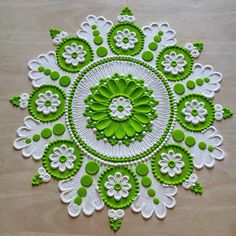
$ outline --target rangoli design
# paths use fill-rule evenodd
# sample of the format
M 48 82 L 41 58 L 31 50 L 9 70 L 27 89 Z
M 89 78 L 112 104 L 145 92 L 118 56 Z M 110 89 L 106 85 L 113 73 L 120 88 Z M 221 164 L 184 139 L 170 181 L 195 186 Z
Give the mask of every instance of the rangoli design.
M 50 34 L 56 49 L 40 55 L 28 63 L 30 79 L 34 88 L 31 94 L 24 93 L 9 100 L 12 104 L 23 109 L 28 109 L 29 115 L 24 120 L 24 125 L 17 130 L 17 137 L 14 142 L 14 147 L 22 151 L 22 155 L 26 158 L 32 157 L 36 161 L 41 161 L 42 165 L 37 171 L 32 180 L 33 187 L 48 182 L 53 178 L 58 180 L 61 201 L 68 204 L 68 212 L 71 217 L 77 217 L 82 213 L 89 216 L 107 206 L 110 226 L 115 232 L 119 229 L 125 214 L 125 208 L 129 207 L 147 219 L 154 215 L 160 219 L 165 218 L 168 209 L 174 207 L 176 203 L 174 197 L 177 193 L 177 186 L 198 194 L 203 194 L 203 186 L 194 169 L 213 168 L 216 161 L 224 159 L 224 151 L 219 147 L 224 140 L 212 123 L 231 117 L 233 113 L 229 108 L 214 103 L 213 99 L 220 86 L 222 74 L 214 70 L 212 66 L 195 63 L 203 48 L 203 42 L 186 43 L 184 47 L 177 44 L 175 37 L 176 33 L 167 23 L 153 23 L 148 26 L 140 27 L 134 23 L 135 19 L 130 8 L 124 7 L 118 17 L 118 23 L 114 24 L 104 17 L 89 15 L 74 37 L 58 29 L 51 29 Z

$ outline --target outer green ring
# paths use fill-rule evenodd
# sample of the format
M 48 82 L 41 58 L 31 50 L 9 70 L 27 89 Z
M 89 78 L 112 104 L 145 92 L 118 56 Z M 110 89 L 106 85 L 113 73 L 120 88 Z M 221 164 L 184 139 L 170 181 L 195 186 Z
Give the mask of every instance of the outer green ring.
M 209 99 L 200 94 L 196 94 L 192 93 L 194 94 L 188 94 L 183 97 L 178 101 L 177 106 L 177 120 L 181 125 L 181 126 L 190 131 L 197 132 L 205 130 L 207 128 L 213 124 L 215 118 L 215 114 L 214 103 Z M 182 108 L 186 107 L 185 106 L 185 101 L 189 100 L 188 99 L 192 99 L 194 98 L 199 101 L 204 101 L 206 106 L 208 113 L 206 117 L 205 116 L 206 120 L 204 123 L 199 123 L 199 124 L 195 126 L 190 123 L 187 123 L 184 118 L 184 116 L 182 113 Z
M 65 39 L 57 46 L 56 50 L 56 54 L 57 62 L 61 69 L 67 72 L 76 73 L 89 64 L 93 61 L 94 55 L 93 50 L 89 43 L 85 40 L 81 38 L 77 37 L 69 37 Z M 63 50 L 65 45 L 70 41 L 72 42 L 76 41 L 85 48 L 83 49 L 85 50 L 87 54 L 85 57 L 85 62 L 81 63 L 81 64 L 79 63 L 77 67 L 72 67 L 74 66 L 65 64 L 65 60 L 63 59 L 61 55 L 64 51 Z M 89 51 L 89 56 L 88 54 Z
M 42 163 L 44 167 L 49 174 L 56 179 L 62 180 L 63 179 L 67 179 L 76 174 L 80 168 L 82 164 L 83 158 L 83 154 L 81 151 L 73 141 L 68 139 L 60 139 L 50 142 L 44 151 L 43 157 L 42 159 Z M 74 164 L 74 168 L 71 170 L 66 169 L 66 171 L 62 173 L 58 170 L 60 169 L 52 169 L 50 166 L 51 161 L 49 159 L 49 155 L 51 154 L 54 147 L 58 147 L 64 144 L 68 144 L 69 146 L 74 148 L 74 154 L 76 157 L 76 161 L 72 164 Z
M 139 26 L 130 23 L 124 22 L 125 23 L 121 23 L 114 25 L 108 33 L 108 38 L 107 36 L 108 42 L 108 44 L 113 53 L 120 55 L 133 56 L 139 54 L 143 48 L 144 44 L 144 37 L 145 37 L 142 31 Z M 123 30 L 126 28 L 135 32 L 138 40 L 137 44 L 135 44 L 134 48 L 129 50 L 125 51 L 121 49 L 116 47 L 114 39 L 114 37 L 116 34 L 117 30 Z
M 192 72 L 193 64 L 194 64 L 194 60 L 192 56 L 188 50 L 179 46 L 175 45 L 173 46 L 168 46 L 161 50 L 157 58 L 156 65 L 157 68 L 168 80 L 173 81 L 177 81 L 182 80 L 189 76 Z M 187 64 L 184 68 L 184 72 L 180 74 L 174 75 L 170 74 L 172 73 L 167 73 L 164 71 L 164 67 L 161 64 L 163 60 L 166 53 L 169 53 L 173 51 L 177 51 L 180 53 L 184 54 L 184 59 L 186 60 Z
M 173 128 L 172 125 L 175 119 L 175 110 L 176 112 L 175 104 L 175 100 L 173 94 L 173 92 L 170 87 L 168 83 L 161 73 L 146 63 L 140 60 L 131 57 L 121 56 L 111 57 L 100 60 L 90 65 L 83 70 L 74 82 L 71 87 L 70 94 L 67 98 L 67 113 L 66 111 L 67 118 L 67 122 L 70 133 L 76 143 L 86 152 L 93 155 L 95 159 L 100 160 L 111 163 L 111 162 L 115 163 L 120 164 L 121 162 L 125 164 L 125 163 L 142 159 L 153 153 L 159 149 L 168 136 L 169 132 Z M 72 103 L 74 94 L 79 83 L 84 76 L 88 72 L 95 67 L 106 63 L 112 61 L 118 61 L 116 60 L 134 62 L 143 66 L 147 68 L 155 74 L 157 75 L 164 85 L 168 94 L 170 101 L 170 105 L 171 109 L 170 116 L 167 126 L 160 140 L 155 144 L 148 150 L 138 155 L 131 157 L 127 158 L 109 157 L 105 155 L 99 153 L 84 143 L 77 133 L 77 132 L 73 123 L 72 110 Z
M 179 145 L 173 144 L 167 144 L 159 151 L 152 157 L 151 163 L 153 175 L 162 183 L 164 183 L 170 185 L 176 185 L 180 184 L 186 180 L 190 176 L 193 171 L 193 162 L 192 157 L 190 152 L 188 151 L 183 147 Z M 180 151 L 181 154 L 183 154 L 183 157 L 185 165 L 182 169 L 182 173 L 179 175 L 175 175 L 175 176 L 171 178 L 168 174 L 162 174 L 160 171 L 160 165 L 159 167 L 158 162 L 160 159 L 160 155 L 163 150 L 170 150 L 168 149 L 172 149 Z M 186 164 L 186 160 L 187 158 L 188 162 Z
M 58 87 L 54 85 L 43 85 L 33 90 L 29 98 L 28 106 L 28 110 L 31 115 L 36 119 L 42 122 L 51 122 L 56 120 L 60 118 L 65 112 L 65 105 L 66 95 L 64 91 Z M 37 112 L 37 107 L 36 109 L 35 101 L 37 100 L 37 96 L 40 92 L 44 92 L 48 91 L 49 90 L 55 93 L 55 92 L 59 95 L 59 99 L 61 103 L 58 108 L 57 112 L 55 113 L 50 113 L 49 115 L 45 116 L 40 112 Z
M 134 200 L 139 192 L 139 184 L 137 176 L 132 170 L 126 167 L 109 167 L 106 169 L 101 173 L 97 182 L 98 184 L 100 196 L 101 196 L 103 200 L 106 205 L 113 209 L 118 209 L 125 208 L 131 205 Z M 128 181 L 131 185 L 132 187 L 127 198 L 123 199 L 123 197 L 120 201 L 116 201 L 113 197 L 108 197 L 107 195 L 107 191 L 104 186 L 105 182 L 107 182 L 107 179 L 108 175 L 113 175 L 117 172 L 120 172 L 123 176 L 128 174 L 129 178 L 129 181 Z

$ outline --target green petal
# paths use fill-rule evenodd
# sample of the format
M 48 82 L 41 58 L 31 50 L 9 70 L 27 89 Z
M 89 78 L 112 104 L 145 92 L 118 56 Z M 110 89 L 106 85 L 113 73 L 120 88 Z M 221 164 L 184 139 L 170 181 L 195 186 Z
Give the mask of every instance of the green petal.
M 115 136 L 119 139 L 120 139 L 124 138 L 126 133 L 125 132 L 123 128 L 122 124 L 118 124 L 120 125 L 117 125 L 115 132 Z
M 138 98 L 144 93 L 144 89 L 142 87 L 139 87 L 135 88 L 135 89 L 130 96 L 132 100 L 134 100 Z
M 107 126 L 104 132 L 105 136 L 107 137 L 111 137 L 114 133 L 117 125 L 116 122 L 112 122 L 108 127 Z
M 118 90 L 115 80 L 111 79 L 107 82 L 107 83 L 110 90 L 113 94 L 115 94 L 119 91 Z
M 127 135 L 127 136 L 132 137 L 135 135 L 135 131 L 131 125 L 130 126 L 129 122 L 125 122 L 122 124 L 125 131 Z
M 94 102 L 90 104 L 90 108 L 97 111 L 103 111 L 107 109 L 107 106 L 101 103 L 95 102 Z
M 100 111 L 98 112 L 93 112 L 91 116 L 92 119 L 95 120 L 99 120 L 104 118 L 107 117 L 107 113 L 106 112 L 102 112 Z
M 98 88 L 99 92 L 104 96 L 108 98 L 111 98 L 112 94 L 109 89 L 105 86 L 102 86 Z
M 135 118 L 142 123 L 146 124 L 150 122 L 150 119 L 148 115 L 141 113 L 135 113 L 134 115 L 134 119 Z
M 119 79 L 121 80 L 117 81 L 117 85 L 119 89 L 120 93 L 124 93 L 125 90 L 127 86 L 127 84 L 125 80 L 126 79 Z
M 108 126 L 112 121 L 110 118 L 106 118 L 106 119 L 101 120 L 96 123 L 96 125 L 95 125 L 98 130 L 102 130 Z
M 145 105 L 140 105 L 135 107 L 135 111 L 143 113 L 147 113 L 151 111 L 152 110 L 152 106 L 151 105 L 143 104 Z
M 135 119 L 133 119 L 133 118 L 129 120 L 129 124 L 133 127 L 136 132 L 141 132 L 143 129 L 143 127 L 141 123 Z
M 97 93 L 93 95 L 93 99 L 98 102 L 102 102 L 106 103 L 110 100 L 106 99 L 108 98 L 99 93 Z
M 134 81 L 130 81 L 127 86 L 126 90 L 125 91 L 126 94 L 129 95 L 133 92 L 136 87 L 136 83 Z
M 134 103 L 135 105 L 133 106 L 136 106 L 144 104 L 148 104 L 150 102 L 151 98 L 149 96 L 145 95 L 143 96 L 138 98 Z

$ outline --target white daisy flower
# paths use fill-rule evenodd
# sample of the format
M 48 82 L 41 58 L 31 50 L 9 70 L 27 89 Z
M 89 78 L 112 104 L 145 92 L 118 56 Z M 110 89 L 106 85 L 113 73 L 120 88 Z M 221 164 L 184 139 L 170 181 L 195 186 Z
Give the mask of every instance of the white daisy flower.
M 76 156 L 74 154 L 73 156 L 74 150 L 72 147 L 66 148 L 68 147 L 64 144 L 60 146 L 60 148 L 57 147 L 53 149 L 53 153 L 49 156 L 49 160 L 51 160 L 52 161 L 50 165 L 53 169 L 59 168 L 60 173 L 61 172 L 65 172 L 67 168 L 68 169 L 71 170 L 74 168 L 74 164 L 72 163 L 76 160 Z
M 181 173 L 182 171 L 181 169 L 183 168 L 185 164 L 184 163 L 181 159 L 182 159 L 182 155 L 178 153 L 174 153 L 174 151 L 173 150 L 169 150 L 168 153 L 162 153 L 161 155 L 161 159 L 158 163 L 161 167 L 161 173 L 166 174 L 167 172 L 169 176 L 172 177 Z
M 114 197 L 116 201 L 118 201 L 122 198 L 127 198 L 129 194 L 129 190 L 132 188 L 131 184 L 128 183 L 129 179 L 129 177 L 127 176 L 121 176 L 123 175 L 119 172 L 116 172 L 114 176 L 110 175 L 108 176 L 108 180 L 105 184 L 105 188 L 109 191 L 107 191 L 107 195 L 110 197 Z
M 187 64 L 188 63 L 184 60 L 184 56 L 181 54 L 176 54 L 176 52 L 172 51 L 169 55 L 165 55 L 164 57 L 164 61 L 162 62 L 162 66 L 164 66 L 164 70 L 166 73 L 170 73 L 174 75 L 177 75 L 178 73 L 182 73 L 184 72 L 184 68 Z
M 109 107 L 112 116 L 117 118 L 122 119 L 130 115 L 132 110 L 132 106 L 130 100 L 123 97 L 117 97 L 119 98 L 114 98 L 111 103 Z
M 206 109 L 204 108 L 205 106 L 204 102 L 199 102 L 195 99 L 190 102 L 186 102 L 185 104 L 185 108 L 182 111 L 182 113 L 185 117 L 185 121 L 190 122 L 194 125 L 197 125 L 200 121 L 201 123 L 205 121 L 205 117 L 208 113 Z
M 40 93 L 38 96 L 38 98 L 35 103 L 36 103 L 37 107 L 37 111 L 39 112 L 43 112 L 44 115 L 49 115 L 51 113 L 55 113 L 57 111 L 57 107 L 61 104 L 58 94 L 54 94 L 50 91 L 46 91 L 43 95 L 43 93 Z
M 72 64 L 75 68 L 79 63 L 83 63 L 85 60 L 86 53 L 83 49 L 83 46 L 81 45 L 78 46 L 76 43 L 72 43 L 71 46 L 67 46 L 65 47 L 65 51 L 62 55 L 62 57 L 66 59 L 66 64 Z
M 122 30 L 124 31 L 118 31 L 114 39 L 116 42 L 116 46 L 119 48 L 121 48 L 126 51 L 130 49 L 134 48 L 135 45 L 138 41 L 136 37 L 136 33 L 134 32 L 130 32 L 130 30 L 126 29 Z

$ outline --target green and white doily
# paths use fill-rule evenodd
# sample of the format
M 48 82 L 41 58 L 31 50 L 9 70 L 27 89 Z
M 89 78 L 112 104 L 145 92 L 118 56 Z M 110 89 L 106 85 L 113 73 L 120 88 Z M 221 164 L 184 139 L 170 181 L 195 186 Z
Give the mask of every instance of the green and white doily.
M 230 118 L 233 114 L 231 110 L 213 101 L 215 94 L 220 88 L 221 74 L 208 65 L 204 66 L 193 61 L 200 56 L 203 47 L 203 42 L 186 43 L 185 47 L 176 44 L 175 31 L 166 23 L 155 23 L 142 27 L 134 24 L 135 18 L 129 8 L 125 6 L 118 17 L 118 23 L 114 24 L 103 17 L 89 15 L 74 37 L 58 29 L 51 29 L 50 34 L 56 49 L 29 61 L 29 77 L 34 88 L 31 94 L 24 93 L 9 100 L 13 105 L 28 110 L 30 115 L 24 119 L 24 125 L 17 130 L 17 137 L 14 142 L 14 147 L 22 151 L 23 157 L 41 161 L 42 165 L 33 177 L 32 184 L 36 186 L 48 182 L 53 178 L 59 180 L 60 199 L 68 205 L 68 212 L 71 217 L 76 217 L 83 213 L 89 216 L 107 206 L 110 226 L 115 232 L 119 229 L 127 207 L 131 207 L 134 212 L 140 212 L 145 219 L 155 216 L 160 219 L 165 218 L 168 208 L 173 208 L 176 203 L 174 197 L 177 193 L 178 186 L 198 194 L 203 194 L 203 186 L 194 170 L 214 167 L 216 161 L 224 159 L 224 151 L 219 147 L 224 140 L 213 125 L 214 121 Z

